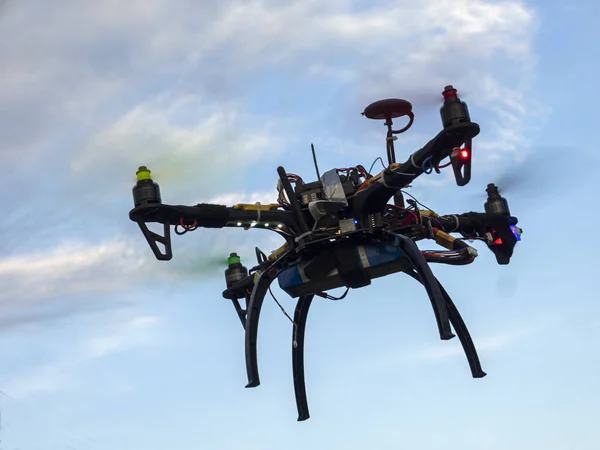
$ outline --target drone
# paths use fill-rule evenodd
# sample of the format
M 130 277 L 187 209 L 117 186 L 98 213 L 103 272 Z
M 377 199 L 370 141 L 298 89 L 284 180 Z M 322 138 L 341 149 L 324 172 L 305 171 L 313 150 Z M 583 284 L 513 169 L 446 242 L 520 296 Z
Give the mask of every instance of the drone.
M 315 296 L 330 300 L 342 300 L 350 290 L 369 286 L 374 279 L 397 273 L 404 273 L 423 285 L 432 305 L 440 340 L 450 340 L 457 335 L 464 351 L 473 379 L 486 376 L 469 332 L 455 304 L 431 270 L 430 264 L 468 265 L 479 255 L 468 242 L 483 241 L 494 254 L 499 265 L 509 264 L 516 243 L 521 240 L 522 230 L 517 227 L 518 219 L 511 215 L 507 201 L 494 183 L 488 185 L 484 212 L 440 215 L 426 207 L 404 190 L 419 176 L 451 166 L 457 186 L 466 186 L 471 179 L 472 141 L 480 132 L 480 125 L 471 121 L 468 107 L 451 84 L 442 91 L 443 102 L 440 111 L 443 128 L 436 136 L 402 163 L 396 162 L 394 140 L 413 125 L 414 115 L 410 101 L 394 98 L 377 101 L 364 108 L 362 115 L 369 119 L 382 120 L 387 128 L 386 145 L 388 165 L 374 176 L 361 165 L 329 170 L 320 175 L 314 146 L 311 146 L 317 180 L 310 183 L 278 166 L 278 203 L 224 205 L 203 203 L 192 206 L 163 204 L 159 187 L 146 166 L 141 166 L 137 172 L 137 181 L 133 189 L 134 207 L 129 213 L 129 219 L 137 223 L 156 258 L 161 261 L 172 260 L 171 225 L 178 236 L 200 228 L 268 229 L 285 238 L 285 243 L 267 255 L 256 247 L 257 264 L 248 270 L 236 253 L 231 253 L 225 273 L 226 288 L 221 295 L 232 302 L 245 332 L 245 362 L 249 389 L 260 385 L 257 354 L 258 328 L 262 305 L 272 283 L 277 279 L 281 289 L 297 301 L 293 318 L 293 334 L 292 357 L 293 383 L 299 422 L 310 418 L 304 375 L 304 340 L 308 311 Z M 422 251 L 415 242 L 426 239 L 435 241 L 443 250 Z M 393 129 L 393 119 L 408 117 L 408 123 L 401 129 Z M 149 230 L 147 223 L 163 224 L 163 235 Z M 339 297 L 332 296 L 327 291 L 345 287 L 345 293 Z

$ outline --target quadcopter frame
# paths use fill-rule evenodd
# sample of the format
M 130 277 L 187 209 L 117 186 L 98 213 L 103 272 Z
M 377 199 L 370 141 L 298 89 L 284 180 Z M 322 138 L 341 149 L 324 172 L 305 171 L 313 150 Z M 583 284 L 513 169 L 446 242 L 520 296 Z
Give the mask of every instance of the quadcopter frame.
M 442 159 L 450 158 L 457 184 L 463 187 L 470 179 L 472 140 L 479 132 L 479 125 L 471 121 L 465 104 L 459 100 L 455 89 L 450 86 L 443 93 L 445 100 L 441 113 L 444 129 L 435 137 L 401 164 L 395 162 L 394 135 L 406 131 L 413 123 L 412 105 L 405 100 L 391 99 L 373 103 L 362 114 L 373 119 L 384 119 L 388 130 L 386 141 L 388 167 L 376 176 L 368 176 L 359 187 L 344 195 L 327 193 L 326 174 L 321 177 L 316 169 L 326 199 L 301 203 L 285 169 L 277 167 L 281 189 L 290 201 L 286 204 L 254 205 L 240 204 L 229 207 L 223 205 L 199 204 L 195 206 L 169 205 L 162 204 L 159 187 L 150 177 L 150 172 L 143 166 L 138 173 L 138 182 L 133 190 L 135 207 L 129 213 L 130 219 L 137 223 L 158 260 L 171 260 L 170 225 L 183 226 L 185 232 L 201 227 L 210 228 L 237 227 L 250 228 L 254 226 L 278 232 L 287 242 L 268 257 L 257 248 L 257 265 L 223 292 L 223 297 L 231 300 L 245 331 L 245 353 L 248 388 L 260 386 L 257 353 L 258 326 L 263 303 L 272 282 L 279 277 L 280 287 L 297 300 L 294 316 L 292 359 L 294 386 L 299 422 L 309 418 L 304 371 L 304 338 L 308 313 L 315 295 L 334 300 L 326 291 L 336 287 L 359 288 L 369 285 L 372 279 L 398 272 L 405 273 L 423 285 L 432 304 L 440 338 L 445 341 L 454 337 L 453 328 L 461 343 L 473 377 L 480 378 L 486 375 L 481 366 L 473 341 L 457 308 L 429 267 L 429 263 L 470 264 L 478 253 L 463 241 L 449 235 L 457 232 L 463 235 L 485 239 L 500 264 L 508 264 L 521 232 L 516 226 L 517 218 L 510 215 L 506 201 L 493 185 L 488 186 L 488 201 L 485 206 L 486 212 L 441 216 L 415 209 L 419 224 L 392 229 L 385 226 L 381 214 L 392 196 L 398 209 L 405 204 L 400 191 L 421 175 L 435 169 L 438 173 Z M 454 257 L 427 256 L 418 249 L 415 240 L 432 239 L 452 252 Z M 304 263 L 300 288 L 282 284 L 282 277 Z M 361 247 L 364 254 L 371 247 L 389 256 L 387 260 L 369 266 L 367 255 L 359 255 Z M 336 216 L 338 232 L 319 232 L 318 221 Z M 399 130 L 392 130 L 392 118 L 409 116 L 409 124 Z M 164 231 L 162 236 L 149 230 L 146 222 L 162 223 Z M 341 223 L 349 220 L 355 224 L 349 229 L 342 230 Z M 343 219 L 338 215 L 345 210 Z

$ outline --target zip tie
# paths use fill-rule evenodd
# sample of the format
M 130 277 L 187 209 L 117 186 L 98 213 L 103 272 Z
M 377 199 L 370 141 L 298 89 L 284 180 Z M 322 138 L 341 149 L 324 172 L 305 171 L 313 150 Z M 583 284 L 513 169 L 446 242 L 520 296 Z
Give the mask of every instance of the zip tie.
M 312 234 L 313 233 L 311 230 L 300 235 L 295 238 L 295 241 L 298 242 L 305 237 Z
M 395 189 L 402 189 L 406 187 L 408 187 L 411 185 L 401 186 L 391 186 L 386 183 L 385 178 L 383 175 L 381 178 L 381 182 L 386 188 Z M 398 172 L 394 172 L 394 173 L 407 176 L 414 176 L 414 174 L 402 173 Z
M 452 214 L 451 216 L 455 219 L 456 223 L 456 227 L 452 230 L 450 231 L 453 232 L 454 232 L 458 230 L 459 228 L 459 220 L 457 216 L 458 215 Z
M 415 156 L 414 152 L 410 157 L 410 161 L 413 166 L 418 169 L 420 169 L 420 168 L 414 161 L 414 154 Z
M 261 218 L 261 210 L 260 208 L 261 204 L 260 202 L 256 202 L 255 205 L 257 209 L 257 222 L 260 222 Z

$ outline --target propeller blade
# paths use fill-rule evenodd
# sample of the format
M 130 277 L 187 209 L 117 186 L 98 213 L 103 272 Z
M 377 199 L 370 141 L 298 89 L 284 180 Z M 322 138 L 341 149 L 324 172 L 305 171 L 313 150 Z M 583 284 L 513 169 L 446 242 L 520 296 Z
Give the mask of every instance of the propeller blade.
M 481 184 L 481 179 L 485 186 L 489 183 L 494 183 L 498 188 L 501 195 L 517 195 L 527 201 L 542 201 L 547 197 L 555 197 L 564 191 L 572 191 L 598 175 L 600 168 L 600 158 L 586 149 L 566 146 L 551 146 L 547 147 L 536 148 L 522 158 L 517 155 L 512 156 L 513 161 L 505 166 L 498 174 L 480 173 L 473 177 L 474 184 Z M 484 201 L 485 193 L 483 190 L 476 196 Z
M 443 104 L 443 100 L 442 91 L 439 89 L 432 89 L 425 91 L 420 90 L 416 92 L 408 93 L 405 97 L 412 104 L 415 111 L 427 110 L 436 108 L 439 109 Z M 461 100 L 467 100 L 469 96 L 469 92 L 458 88 L 458 95 Z
M 147 165 L 151 172 L 152 179 L 158 183 L 167 183 L 191 179 L 197 171 L 197 168 L 181 162 L 177 163 L 170 161 L 161 161 L 159 164 Z M 133 186 L 137 180 L 135 173 L 137 169 L 133 169 L 131 178 L 129 179 Z
M 188 280 L 193 282 L 199 279 L 208 279 L 224 280 L 224 272 L 227 268 L 229 255 L 234 252 L 241 256 L 241 263 L 249 269 L 257 264 L 254 250 L 257 240 L 270 249 L 276 248 L 281 245 L 279 238 L 275 238 L 264 235 L 262 240 L 259 236 L 251 236 L 245 233 L 239 234 L 239 230 L 231 230 L 225 235 L 223 230 L 214 230 L 213 234 L 205 228 L 200 245 L 191 247 L 185 246 L 177 252 L 178 257 L 173 259 L 170 263 L 160 267 L 166 277 L 182 281 Z
M 224 277 L 224 272 L 228 265 L 227 258 L 222 255 L 202 255 L 195 255 L 186 257 L 180 254 L 177 261 L 164 267 L 165 273 L 169 278 L 173 278 L 179 280 L 197 280 L 200 278 L 213 278 Z

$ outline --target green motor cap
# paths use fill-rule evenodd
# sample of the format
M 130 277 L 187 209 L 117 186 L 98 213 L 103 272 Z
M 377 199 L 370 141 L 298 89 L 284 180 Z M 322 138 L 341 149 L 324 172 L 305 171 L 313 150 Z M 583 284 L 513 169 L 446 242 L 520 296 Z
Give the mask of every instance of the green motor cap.
M 232 252 L 228 258 L 228 263 L 229 265 L 239 263 L 241 263 L 241 258 L 234 252 L 233 254 Z

